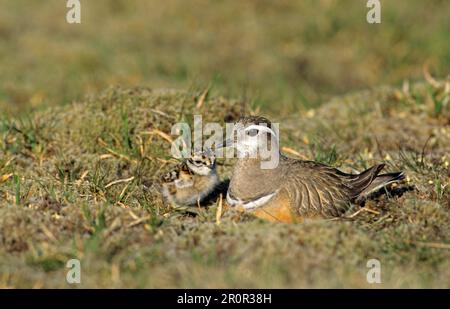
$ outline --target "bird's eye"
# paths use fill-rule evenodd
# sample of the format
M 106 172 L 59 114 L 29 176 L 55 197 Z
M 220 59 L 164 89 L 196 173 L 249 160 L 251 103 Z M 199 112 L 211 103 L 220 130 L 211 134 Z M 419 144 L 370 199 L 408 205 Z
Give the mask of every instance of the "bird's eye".
M 199 165 L 203 162 L 200 160 L 195 160 L 194 163 L 198 165 Z
M 256 129 L 251 129 L 247 131 L 247 135 L 253 137 L 257 135 L 259 131 Z

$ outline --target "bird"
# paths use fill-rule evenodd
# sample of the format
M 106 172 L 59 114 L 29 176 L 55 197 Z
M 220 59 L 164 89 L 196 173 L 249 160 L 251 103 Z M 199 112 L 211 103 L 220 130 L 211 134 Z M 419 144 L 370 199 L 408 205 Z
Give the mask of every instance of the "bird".
M 280 153 L 278 142 L 279 137 L 277 131 L 267 118 L 259 116 L 246 116 L 239 119 L 234 128 L 234 137 L 226 140 L 215 148 L 228 147 L 237 148 L 238 158 L 233 170 L 226 198 L 228 207 L 237 207 L 242 210 L 250 212 L 257 217 L 270 221 L 277 221 L 289 223 L 301 222 L 309 218 L 329 218 L 340 217 L 354 204 L 387 185 L 401 180 L 405 177 L 403 172 L 379 174 L 386 164 L 377 164 L 358 174 L 349 174 L 327 165 L 318 162 L 291 158 Z M 270 145 L 272 153 L 278 156 L 277 164 L 270 168 L 262 168 L 262 163 L 267 161 L 267 154 L 264 158 L 258 150 L 264 140 Z
M 162 194 L 166 202 L 176 206 L 187 206 L 198 205 L 209 197 L 215 190 L 219 186 L 220 182 L 216 167 L 216 159 L 214 153 L 210 151 L 195 151 L 190 157 L 182 161 L 168 172 L 161 176 L 162 188 Z

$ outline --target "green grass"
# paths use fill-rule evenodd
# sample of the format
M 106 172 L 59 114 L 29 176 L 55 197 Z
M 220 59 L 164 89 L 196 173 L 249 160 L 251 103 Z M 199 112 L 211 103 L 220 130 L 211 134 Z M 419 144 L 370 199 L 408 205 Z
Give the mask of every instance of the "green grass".
M 220 225 L 216 224 L 216 203 L 192 211 L 164 206 L 157 188 L 158 175 L 174 163 L 165 163 L 171 145 L 159 136 L 146 134 L 150 128 L 168 132 L 176 118 L 191 122 L 193 113 L 203 114 L 205 122 L 229 120 L 239 115 L 241 102 L 212 95 L 201 109 L 195 109 L 199 92 L 155 91 L 144 88 L 111 88 L 80 103 L 32 114 L 27 122 L 7 117 L 2 126 L 3 137 L 0 141 L 0 176 L 15 173 L 0 184 L 0 287 L 71 287 L 65 282 L 66 260 L 80 258 L 82 270 L 82 287 L 375 287 L 366 283 L 367 259 L 380 259 L 382 267 L 382 287 L 448 287 L 450 252 L 450 193 L 448 188 L 449 108 L 445 108 L 437 115 L 426 83 L 413 84 L 410 90 L 424 98 L 425 102 L 416 102 L 399 89 L 383 87 L 335 98 L 313 112 L 298 112 L 288 117 L 266 113 L 272 120 L 280 122 L 281 142 L 307 157 L 335 165 L 346 171 L 360 170 L 378 162 L 386 162 L 389 170 L 405 170 L 408 180 L 391 193 L 375 197 L 365 205 L 375 212 L 363 212 L 352 218 L 329 221 L 311 221 L 296 225 L 270 223 L 229 211 L 223 214 Z M 218 167 L 223 178 L 230 175 L 230 161 Z M 447 89 L 434 89 L 438 95 L 448 97 Z M 115 180 L 135 178 L 131 181 L 111 185 Z M 399 195 L 394 192 L 407 187 L 413 187 Z M 356 211 L 353 207 L 347 215 Z
M 429 61 L 433 75 L 445 78 L 450 69 L 450 26 L 448 17 L 449 1 L 433 0 L 386 1 L 382 5 L 382 24 L 370 26 L 365 19 L 367 10 L 365 1 L 310 0 L 300 1 L 217 1 L 213 4 L 202 0 L 196 0 L 189 4 L 180 0 L 159 1 L 155 0 L 103 0 L 82 2 L 82 23 L 78 25 L 67 25 L 65 17 L 67 9 L 60 0 L 35 1 L 21 0 L 0 0 L 0 37 L 3 42 L 0 46 L 0 108 L 10 113 L 17 113 L 70 103 L 88 93 L 94 94 L 111 85 L 127 87 L 144 85 L 155 88 L 204 89 L 210 87 L 213 95 L 221 95 L 256 102 L 275 112 L 287 114 L 304 106 L 315 107 L 334 95 L 381 85 L 401 84 L 404 79 L 415 81 L 422 77 L 422 66 Z

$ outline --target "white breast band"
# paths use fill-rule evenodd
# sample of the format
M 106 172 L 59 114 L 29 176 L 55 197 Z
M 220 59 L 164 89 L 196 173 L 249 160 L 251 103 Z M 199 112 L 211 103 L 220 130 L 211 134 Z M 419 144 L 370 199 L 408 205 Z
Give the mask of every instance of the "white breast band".
M 264 205 L 265 204 L 278 192 L 276 191 L 272 193 L 264 196 L 252 201 L 244 203 L 243 201 L 239 199 L 235 199 L 230 196 L 229 192 L 227 192 L 227 198 L 226 196 L 227 201 L 230 206 L 234 206 L 239 205 L 243 207 L 247 210 L 254 209 Z

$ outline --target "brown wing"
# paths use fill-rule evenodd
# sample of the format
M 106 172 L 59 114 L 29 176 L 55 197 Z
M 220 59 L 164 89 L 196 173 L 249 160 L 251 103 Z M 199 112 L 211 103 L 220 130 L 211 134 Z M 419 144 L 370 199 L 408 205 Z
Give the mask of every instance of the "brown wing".
M 177 169 L 174 169 L 166 173 L 164 173 L 161 177 L 161 181 L 164 183 L 169 183 L 175 181 L 178 177 L 179 173 Z
M 164 183 L 168 183 L 173 182 L 178 179 L 188 177 L 193 174 L 192 172 L 187 165 L 185 161 L 182 162 L 178 164 L 168 172 L 164 173 L 161 177 L 161 181 Z
M 299 214 L 306 217 L 321 215 L 327 217 L 332 217 L 341 215 L 348 207 L 352 199 L 352 190 L 348 183 L 348 179 L 343 173 L 336 169 L 313 161 L 302 161 L 286 158 L 286 164 L 283 164 L 284 168 L 289 169 L 285 172 L 290 175 L 288 180 L 285 184 L 286 190 L 291 196 L 293 203 L 296 207 Z

